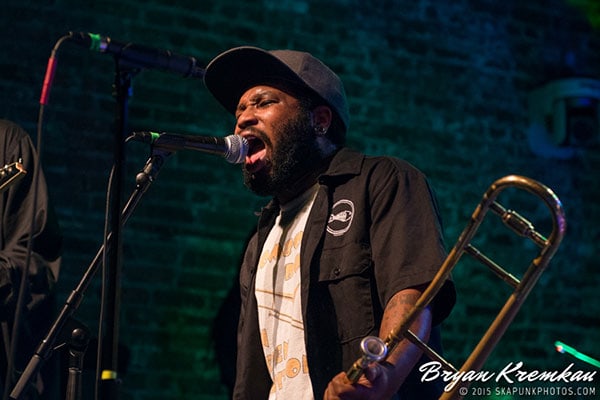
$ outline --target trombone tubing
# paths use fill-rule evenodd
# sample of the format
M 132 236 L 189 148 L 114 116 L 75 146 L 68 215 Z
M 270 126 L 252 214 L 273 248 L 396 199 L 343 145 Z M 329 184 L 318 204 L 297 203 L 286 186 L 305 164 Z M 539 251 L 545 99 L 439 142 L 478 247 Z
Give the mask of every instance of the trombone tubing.
M 410 326 L 420 314 L 430 303 L 450 276 L 451 272 L 464 253 L 482 222 L 488 210 L 496 205 L 495 200 L 503 189 L 513 186 L 526 190 L 542 199 L 550 210 L 553 218 L 553 229 L 536 259 L 533 260 L 524 276 L 486 333 L 461 369 L 467 368 L 479 370 L 513 319 L 528 294 L 558 248 L 566 230 L 566 221 L 560 200 L 548 187 L 530 178 L 517 175 L 509 175 L 495 181 L 484 194 L 483 198 L 474 211 L 469 222 L 441 266 L 436 275 L 401 323 L 387 335 L 384 341 L 388 349 L 387 354 L 391 353 L 396 346 L 405 336 Z M 355 370 L 357 363 L 347 372 L 357 379 L 361 375 Z M 441 397 L 456 398 L 456 392 L 446 393 Z M 534 237 L 527 236 L 538 244 Z M 456 385 L 454 389 L 458 390 L 460 385 Z

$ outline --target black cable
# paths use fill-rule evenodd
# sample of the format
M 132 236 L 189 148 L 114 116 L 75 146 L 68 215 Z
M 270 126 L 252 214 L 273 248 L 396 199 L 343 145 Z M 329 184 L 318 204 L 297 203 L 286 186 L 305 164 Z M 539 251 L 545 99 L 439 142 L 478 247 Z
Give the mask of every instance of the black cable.
M 105 311 L 106 292 L 105 288 L 106 276 L 107 254 L 109 229 L 110 205 L 110 195 L 114 173 L 114 165 L 109 176 L 105 207 L 105 218 L 103 246 L 102 262 L 101 297 L 99 317 L 97 349 L 95 394 L 94 398 L 98 400 L 100 395 L 100 388 L 102 365 L 103 342 L 104 330 L 103 324 Z
M 23 266 L 15 310 L 13 326 L 9 353 L 7 356 L 7 371 L 5 379 L 5 384 L 3 396 L 4 400 L 8 400 L 13 383 L 13 375 L 15 367 L 15 361 L 22 322 L 22 316 L 24 308 L 26 286 L 29 280 L 29 272 L 33 248 L 33 236 L 35 232 L 36 226 L 37 207 L 41 166 L 42 151 L 43 121 L 44 108 L 49 94 L 55 69 L 58 49 L 69 37 L 68 35 L 60 38 L 55 45 L 50 55 L 43 86 L 37 124 L 37 139 L 34 151 L 37 153 L 37 163 L 34 156 L 34 167 L 32 180 L 33 186 L 33 217 L 30 224 L 30 231 L 27 240 L 27 249 L 25 265 Z

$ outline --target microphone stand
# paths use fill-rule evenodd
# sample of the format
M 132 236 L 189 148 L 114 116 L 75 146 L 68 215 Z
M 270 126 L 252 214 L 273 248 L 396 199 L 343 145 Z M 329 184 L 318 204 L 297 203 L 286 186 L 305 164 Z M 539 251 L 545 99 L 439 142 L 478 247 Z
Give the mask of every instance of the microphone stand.
M 140 70 L 126 64 L 121 58 L 115 57 L 116 65 L 114 87 L 114 93 L 117 103 L 114 137 L 114 158 L 113 173 L 111 181 L 109 205 L 109 222 L 113 245 L 106 249 L 106 281 L 102 282 L 106 295 L 102 300 L 107 311 L 101 316 L 106 321 L 99 321 L 98 354 L 99 365 L 101 371 L 97 371 L 100 375 L 99 387 L 100 399 L 117 400 L 120 381 L 117 374 L 118 364 L 118 347 L 120 304 L 120 287 L 122 248 L 121 226 L 120 213 L 125 160 L 124 144 L 128 123 L 128 103 L 130 95 L 132 76 Z M 104 358 L 104 350 L 105 345 L 108 350 Z M 102 333 L 106 328 L 106 334 Z
M 90 332 L 85 325 L 74 329 L 71 334 L 69 349 L 69 360 L 68 377 L 66 391 L 65 400 L 82 400 L 82 377 L 84 361 L 84 357 L 90 338 Z
M 39 345 L 13 389 L 10 395 L 10 400 L 21 400 L 27 386 L 37 374 L 42 365 L 52 354 L 57 340 L 60 336 L 64 326 L 80 305 L 84 294 L 100 264 L 105 251 L 111 250 L 114 241 L 112 232 L 107 235 L 106 244 L 101 246 L 98 252 L 75 289 L 71 293 L 46 336 Z M 147 161 L 143 169 L 136 177 L 136 186 L 121 214 L 121 226 L 125 225 L 150 185 L 156 178 L 165 161 L 173 153 L 160 149 L 153 149 L 151 157 Z

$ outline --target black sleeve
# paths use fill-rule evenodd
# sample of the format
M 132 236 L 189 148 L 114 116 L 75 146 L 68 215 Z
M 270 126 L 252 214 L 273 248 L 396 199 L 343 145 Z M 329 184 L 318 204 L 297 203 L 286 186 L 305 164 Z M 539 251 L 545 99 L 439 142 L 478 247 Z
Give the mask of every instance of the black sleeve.
M 49 203 L 46 182 L 41 169 L 36 185 L 34 172 L 39 160 L 29 135 L 19 126 L 7 121 L 0 121 L 0 162 L 2 166 L 20 161 L 27 172 L 23 178 L 5 188 L 0 197 L 0 208 L 2 220 L 0 224 L 0 317 L 5 318 L 13 313 L 23 269 L 28 261 L 28 281 L 25 296 L 27 306 L 30 311 L 47 297 L 58 277 L 60 256 L 62 239 L 57 220 Z M 32 255 L 28 258 L 28 242 L 31 231 L 33 232 Z
M 393 159 L 387 159 L 380 163 L 370 182 L 371 204 L 371 234 L 376 277 L 380 294 L 380 301 L 385 305 L 394 294 L 403 289 L 428 284 L 435 276 L 446 257 L 446 253 L 442 230 L 442 225 L 435 198 L 426 177 L 418 170 L 405 162 Z M 455 302 L 455 294 L 452 282 L 448 281 L 440 291 L 433 303 L 433 324 L 438 324 L 447 317 Z

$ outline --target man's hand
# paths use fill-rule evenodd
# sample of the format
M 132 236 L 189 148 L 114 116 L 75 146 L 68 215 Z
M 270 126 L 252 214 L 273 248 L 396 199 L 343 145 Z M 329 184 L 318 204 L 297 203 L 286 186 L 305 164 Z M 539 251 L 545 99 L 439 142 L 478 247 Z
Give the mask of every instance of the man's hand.
M 393 366 L 386 364 L 373 363 L 364 371 L 364 375 L 360 378 L 356 384 L 352 384 L 348 379 L 345 372 L 340 373 L 331 380 L 325 392 L 324 400 L 381 400 L 391 398 L 394 394 L 394 390 L 390 390 L 389 384 L 392 373 Z
M 419 359 L 421 351 L 414 345 L 405 339 L 399 342 L 383 363 L 371 363 L 356 384 L 350 383 L 345 372 L 340 373 L 331 380 L 324 395 L 325 400 L 388 400 L 395 394 Z M 409 288 L 397 292 L 388 303 L 384 311 L 380 332 L 388 333 L 401 323 L 417 301 L 422 292 L 422 288 Z M 430 308 L 425 308 L 410 326 L 411 331 L 426 342 L 429 337 L 432 316 Z

